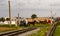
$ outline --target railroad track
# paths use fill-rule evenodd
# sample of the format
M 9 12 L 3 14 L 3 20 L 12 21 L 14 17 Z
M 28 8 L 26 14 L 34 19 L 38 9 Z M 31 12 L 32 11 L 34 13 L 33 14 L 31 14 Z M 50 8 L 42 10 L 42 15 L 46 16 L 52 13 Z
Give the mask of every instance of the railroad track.
M 16 35 L 24 33 L 30 31 L 37 29 L 37 27 L 30 27 L 28 28 L 27 28 L 20 30 L 9 32 L 5 33 L 1 33 L 0 36 L 16 36 Z M 39 26 L 38 25 L 38 27 L 39 27 Z

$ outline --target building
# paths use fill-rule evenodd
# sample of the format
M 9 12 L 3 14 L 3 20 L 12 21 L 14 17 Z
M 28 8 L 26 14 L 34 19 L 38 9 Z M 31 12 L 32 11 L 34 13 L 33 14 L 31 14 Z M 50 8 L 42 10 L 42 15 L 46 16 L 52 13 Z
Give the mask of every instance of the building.
M 16 24 L 16 17 L 11 17 L 11 24 Z M 10 21 L 9 20 L 7 21 L 6 19 L 9 17 L 5 17 L 5 20 L 4 22 L 0 22 L 0 24 L 9 24 Z

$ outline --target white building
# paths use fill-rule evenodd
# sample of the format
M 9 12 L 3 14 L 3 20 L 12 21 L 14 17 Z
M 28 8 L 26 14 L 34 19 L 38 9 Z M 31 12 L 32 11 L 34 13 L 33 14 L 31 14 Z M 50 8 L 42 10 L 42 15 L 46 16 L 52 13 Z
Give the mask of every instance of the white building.
M 16 24 L 16 17 L 11 17 L 11 24 Z M 8 23 L 10 22 L 5 20 L 4 22 L 0 22 L 0 24 L 10 24 Z M 5 17 L 5 19 L 7 18 L 9 17 Z

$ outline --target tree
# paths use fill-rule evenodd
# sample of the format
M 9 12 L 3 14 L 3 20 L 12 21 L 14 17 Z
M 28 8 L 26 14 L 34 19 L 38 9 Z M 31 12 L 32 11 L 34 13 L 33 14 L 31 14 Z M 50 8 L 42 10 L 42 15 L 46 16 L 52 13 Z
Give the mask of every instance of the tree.
M 9 21 L 10 19 L 11 18 L 6 18 L 6 21 Z
M 2 17 L 1 16 L 0 21 L 4 22 L 6 20 L 4 19 L 6 18 Z
M 1 17 L 0 20 L 1 22 Z
M 37 17 L 37 15 L 36 14 L 32 14 L 31 18 L 33 19 Z

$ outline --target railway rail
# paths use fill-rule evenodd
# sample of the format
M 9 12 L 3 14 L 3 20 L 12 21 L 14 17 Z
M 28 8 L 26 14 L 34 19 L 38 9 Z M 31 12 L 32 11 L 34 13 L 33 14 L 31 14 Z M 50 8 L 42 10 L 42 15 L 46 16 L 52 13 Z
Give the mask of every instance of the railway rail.
M 37 29 L 37 27 L 27 27 L 29 28 L 25 28 L 21 30 L 13 31 L 4 33 L 0 33 L 0 36 L 16 36 L 16 35 L 24 33 L 30 31 Z M 39 25 L 38 27 L 40 27 Z
M 57 22 L 55 22 L 50 29 L 51 30 L 48 30 L 47 34 L 44 36 L 53 36 L 53 33 L 56 28 L 57 24 Z

